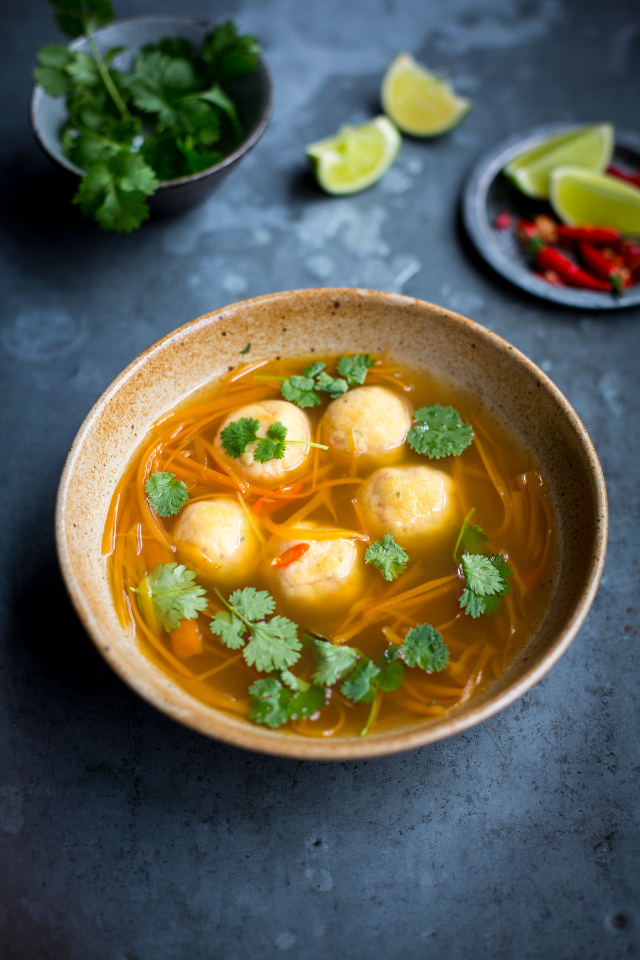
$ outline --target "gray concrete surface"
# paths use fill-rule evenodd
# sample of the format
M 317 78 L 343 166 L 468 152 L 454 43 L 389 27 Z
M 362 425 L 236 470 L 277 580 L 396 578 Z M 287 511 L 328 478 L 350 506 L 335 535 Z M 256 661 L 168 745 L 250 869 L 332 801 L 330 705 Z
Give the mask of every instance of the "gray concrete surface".
M 116 0 L 119 16 L 163 11 L 235 17 L 260 37 L 276 86 L 275 120 L 257 150 L 206 205 L 172 221 L 154 221 L 129 237 L 102 234 L 70 208 L 68 188 L 29 136 L 27 101 L 35 50 L 56 37 L 45 0 L 1 5 L 2 169 L 0 387 L 3 430 L 0 508 L 3 547 L 0 686 L 0 956 L 9 960 L 175 960 L 454 958 L 558 960 L 611 960 L 640 953 L 639 730 L 639 504 L 640 310 L 620 315 L 583 315 L 539 304 L 498 281 L 466 249 L 456 221 L 456 202 L 464 175 L 479 152 L 517 129 L 553 120 L 610 120 L 632 129 L 640 126 L 640 10 L 636 2 L 581 0 L 324 0 L 316 4 L 287 0 Z M 594 439 L 607 479 L 613 520 L 605 578 L 586 624 L 562 662 L 521 701 L 466 735 L 413 753 L 364 763 L 310 765 L 250 755 L 206 740 L 154 712 L 115 678 L 91 647 L 67 599 L 56 564 L 52 526 L 55 489 L 67 448 L 93 400 L 139 351 L 179 324 L 225 303 L 276 289 L 343 283 L 396 290 L 452 307 L 505 336 L 544 368 L 573 403 Z M 376 109 L 377 84 L 390 57 L 403 48 L 448 71 L 475 107 L 458 131 L 433 143 L 405 141 L 397 164 L 374 189 L 348 200 L 323 197 L 306 177 L 301 148 L 346 121 L 361 121 Z

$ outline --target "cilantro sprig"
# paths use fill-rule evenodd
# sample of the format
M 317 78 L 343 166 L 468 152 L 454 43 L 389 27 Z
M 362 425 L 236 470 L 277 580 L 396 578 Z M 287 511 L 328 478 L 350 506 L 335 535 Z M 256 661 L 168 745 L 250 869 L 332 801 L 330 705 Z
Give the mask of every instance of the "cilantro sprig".
M 327 450 L 328 446 L 308 441 L 287 439 L 287 428 L 279 421 L 269 425 L 265 437 L 260 438 L 258 434 L 262 423 L 256 418 L 243 417 L 237 421 L 233 421 L 221 431 L 220 437 L 222 445 L 227 455 L 237 459 L 245 453 L 247 447 L 250 443 L 258 442 L 253 454 L 254 460 L 263 463 L 284 457 L 287 444 L 300 444 Z
M 484 533 L 480 526 L 470 523 L 471 518 L 475 512 L 475 507 L 472 508 L 464 519 L 461 528 L 456 527 L 459 533 L 453 552 L 453 559 L 456 564 L 459 564 L 458 552 L 460 547 L 463 547 L 466 553 L 479 553 L 484 551 L 484 544 L 488 543 L 488 538 Z
M 368 548 L 365 554 L 365 563 L 370 564 L 378 569 L 386 581 L 393 581 L 403 573 L 409 560 L 409 556 L 395 541 L 392 535 L 386 533 L 381 540 L 373 542 Z
M 415 411 L 416 424 L 411 427 L 407 435 L 407 443 L 416 452 L 437 459 L 450 455 L 459 456 L 473 441 L 473 431 L 470 425 L 462 420 L 459 413 L 453 407 L 436 404 L 429 407 L 422 407 Z
M 186 484 L 182 481 L 176 479 L 175 474 L 168 472 L 156 472 L 150 475 L 145 484 L 145 493 L 150 504 L 156 513 L 162 517 L 169 517 L 178 514 L 188 500 L 188 493 Z
M 513 591 L 508 579 L 514 575 L 504 556 L 497 554 L 489 556 L 467 553 L 462 556 L 460 563 L 466 586 L 459 600 L 460 607 L 465 610 L 466 614 L 476 618 L 484 614 L 489 616 L 499 611 L 502 604 L 502 598 Z
M 291 720 L 311 717 L 325 706 L 325 692 L 321 686 L 308 684 L 287 671 L 282 671 L 282 682 L 274 677 L 269 677 L 257 680 L 249 687 L 250 703 L 249 718 L 255 722 L 276 728 Z M 294 687 L 291 683 L 291 677 L 296 682 Z
M 387 647 L 377 662 L 363 655 L 357 648 L 341 645 L 335 645 L 320 636 L 307 633 L 304 637 L 305 644 L 312 650 L 316 661 L 316 668 L 312 676 L 313 683 L 330 687 L 339 685 L 341 694 L 355 703 L 372 703 L 372 709 L 362 734 L 367 735 L 375 716 L 376 703 L 379 693 L 394 691 L 402 684 L 406 668 L 416 667 L 430 673 L 441 672 L 449 661 L 449 651 L 439 632 L 429 624 L 420 624 L 408 631 L 402 644 Z
M 211 632 L 218 635 L 222 644 L 233 650 L 241 649 L 246 663 L 262 672 L 280 671 L 293 665 L 299 660 L 302 647 L 297 635 L 297 624 L 279 615 L 269 617 L 275 609 L 275 600 L 265 591 L 258 591 L 252 586 L 233 592 L 227 602 L 216 588 L 216 593 L 227 609 L 215 613 L 210 625 Z
M 205 610 L 208 602 L 205 595 L 205 589 L 194 583 L 196 575 L 194 571 L 189 570 L 183 565 L 179 565 L 175 562 L 158 565 L 146 575 L 135 590 L 144 616 L 151 612 L 163 629 L 169 632 L 178 628 L 182 619 L 195 619 L 200 612 Z
M 284 398 L 302 408 L 312 407 L 321 403 L 322 399 L 318 394 L 325 391 L 333 400 L 347 391 L 348 387 L 347 380 L 331 377 L 326 371 L 326 364 L 320 360 L 304 368 L 302 376 L 292 376 L 284 380 L 281 387 L 281 393 Z
M 327 393 L 332 400 L 342 395 L 351 387 L 364 384 L 369 369 L 375 364 L 375 360 L 366 355 L 342 356 L 338 359 L 337 368 L 342 377 L 335 378 L 326 372 L 326 363 L 317 361 L 303 369 L 303 374 L 290 376 L 283 381 L 280 392 L 284 398 L 302 408 L 314 407 L 322 402 L 321 393 Z
M 92 34 L 112 21 L 114 13 L 108 0 L 51 0 L 57 25 L 69 38 L 86 37 L 89 50 L 74 51 L 56 43 L 40 48 L 34 78 L 51 97 L 64 97 L 68 116 L 59 135 L 64 153 L 85 174 L 74 199 L 84 214 L 93 217 L 103 229 L 129 233 L 150 216 L 147 200 L 162 182 L 205 170 L 233 151 L 243 134 L 234 103 L 224 87 L 235 79 L 256 69 L 259 48 L 253 36 L 241 36 L 232 22 L 223 23 L 207 35 L 199 51 L 183 38 L 170 37 L 146 46 L 136 57 L 132 73 L 122 73 L 111 64 L 124 48 L 113 48 L 101 54 Z
M 337 366 L 338 372 L 346 379 L 349 386 L 355 386 L 364 384 L 369 369 L 375 365 L 375 360 L 370 358 L 368 354 L 360 355 L 357 354 L 351 357 L 344 356 L 340 357 Z

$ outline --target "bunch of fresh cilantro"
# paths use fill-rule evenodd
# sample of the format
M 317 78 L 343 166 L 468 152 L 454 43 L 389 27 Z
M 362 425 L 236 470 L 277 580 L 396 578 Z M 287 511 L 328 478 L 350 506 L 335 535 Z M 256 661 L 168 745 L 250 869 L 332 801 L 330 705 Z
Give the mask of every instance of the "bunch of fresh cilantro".
M 211 167 L 234 149 L 243 133 L 234 103 L 225 88 L 229 82 L 256 69 L 259 48 L 253 36 L 241 35 L 230 20 L 208 33 L 199 51 L 185 38 L 171 37 L 142 48 L 129 74 L 113 68 L 112 62 L 125 48 L 112 48 L 102 56 L 91 34 L 110 23 L 114 15 L 109 0 L 51 0 L 57 25 L 70 38 L 86 37 L 89 51 L 72 50 L 62 44 L 41 47 L 33 77 L 51 97 L 65 97 L 68 115 L 61 132 L 61 143 L 66 156 L 85 173 L 74 199 L 85 215 L 92 216 L 103 229 L 129 233 L 150 216 L 146 198 L 154 193 L 160 182 L 186 176 Z

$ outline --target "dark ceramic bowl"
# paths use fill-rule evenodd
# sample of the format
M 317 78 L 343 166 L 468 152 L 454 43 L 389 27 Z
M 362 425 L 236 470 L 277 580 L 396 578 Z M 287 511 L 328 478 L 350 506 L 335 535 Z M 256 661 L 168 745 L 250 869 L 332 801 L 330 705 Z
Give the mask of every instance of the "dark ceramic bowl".
M 273 98 L 271 81 L 264 62 L 259 58 L 256 71 L 238 79 L 227 87 L 235 103 L 245 136 L 234 152 L 209 168 L 188 176 L 161 182 L 157 191 L 148 201 L 154 212 L 170 213 L 193 205 L 203 200 L 220 185 L 227 175 L 255 145 L 267 127 L 272 110 Z M 130 70 L 137 52 L 146 44 L 158 41 L 165 37 L 183 37 L 191 41 L 197 48 L 214 25 L 201 19 L 166 16 L 152 16 L 117 22 L 97 32 L 93 37 L 101 52 L 122 45 L 126 50 L 114 59 L 113 65 L 121 70 Z M 64 155 L 58 134 L 67 116 L 64 98 L 52 98 L 39 85 L 35 85 L 31 97 L 30 114 L 33 131 L 42 148 L 61 166 L 76 176 L 82 176 L 83 172 Z M 79 39 L 70 44 L 71 49 L 88 50 L 87 40 Z
M 630 286 L 621 296 L 568 287 L 555 287 L 535 274 L 511 230 L 499 230 L 495 225 L 496 215 L 503 211 L 509 212 L 513 217 L 531 219 L 538 213 L 552 213 L 548 203 L 526 197 L 501 173 L 506 164 L 516 156 L 555 134 L 585 125 L 555 123 L 517 134 L 489 150 L 478 159 L 467 180 L 462 197 L 462 216 L 468 235 L 479 253 L 492 268 L 512 283 L 534 296 L 566 306 L 581 309 L 608 310 L 640 305 L 640 285 Z M 631 132 L 616 130 L 613 162 L 636 168 L 640 167 L 640 135 Z

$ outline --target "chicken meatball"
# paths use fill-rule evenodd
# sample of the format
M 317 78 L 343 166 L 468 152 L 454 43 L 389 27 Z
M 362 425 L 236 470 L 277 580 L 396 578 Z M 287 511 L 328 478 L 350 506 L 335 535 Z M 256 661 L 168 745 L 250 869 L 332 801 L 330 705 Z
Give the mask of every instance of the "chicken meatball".
M 361 591 L 363 578 L 363 561 L 353 541 L 344 539 L 334 540 L 312 540 L 313 528 L 309 528 L 309 537 L 282 542 L 278 550 L 278 556 L 297 544 L 308 544 L 308 550 L 299 558 L 283 567 L 271 566 L 270 570 L 275 581 L 275 587 L 285 601 L 297 608 L 304 608 L 305 615 L 315 610 L 323 613 L 324 619 L 334 611 L 340 612 L 345 606 L 355 601 Z
M 305 471 L 311 448 L 305 444 L 311 440 L 311 426 L 307 415 L 292 403 L 282 400 L 266 400 L 245 406 L 228 416 L 218 432 L 214 445 L 220 450 L 221 456 L 235 467 L 247 480 L 270 487 L 277 487 L 287 480 L 293 479 Z M 304 441 L 303 443 L 287 444 L 283 459 L 273 459 L 265 463 L 254 460 L 254 453 L 259 441 L 249 443 L 243 454 L 237 459 L 227 456 L 221 442 L 221 431 L 231 423 L 242 418 L 257 419 L 260 423 L 257 437 L 264 438 L 269 427 L 276 422 L 282 423 L 287 430 L 287 440 Z
M 322 421 L 326 442 L 337 457 L 345 461 L 353 454 L 371 466 L 392 462 L 399 456 L 412 422 L 412 408 L 406 400 L 381 386 L 364 386 L 349 391 L 332 402 L 328 407 Z
M 447 529 L 455 520 L 457 508 L 453 481 L 448 475 L 432 467 L 416 465 L 396 468 L 383 468 L 373 473 L 363 485 L 359 498 L 370 532 L 377 538 L 390 533 L 398 543 L 404 546 L 419 543 Z
M 220 497 L 187 504 L 181 513 L 174 529 L 175 538 L 193 547 L 218 566 L 214 574 L 215 579 L 223 581 L 251 572 L 259 555 L 259 541 L 241 506 L 237 501 Z

